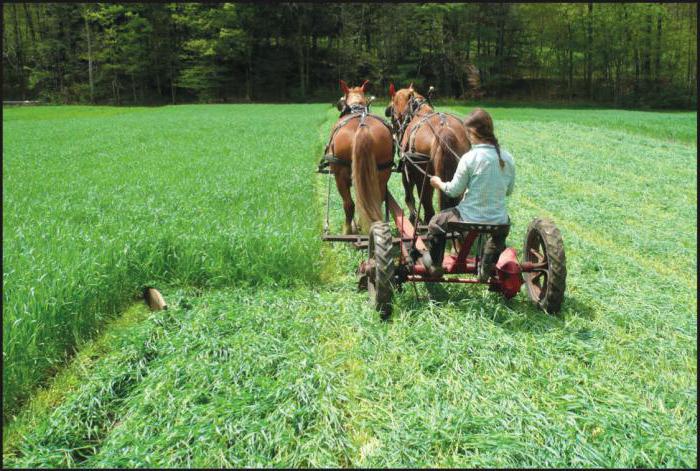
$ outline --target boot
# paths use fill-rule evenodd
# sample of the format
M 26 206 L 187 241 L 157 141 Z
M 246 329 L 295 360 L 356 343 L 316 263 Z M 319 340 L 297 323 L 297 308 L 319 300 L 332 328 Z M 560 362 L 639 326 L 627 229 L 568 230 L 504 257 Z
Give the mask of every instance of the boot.
M 500 247 L 494 248 L 486 247 L 483 254 L 483 257 L 479 266 L 478 281 L 484 283 L 488 282 L 489 278 L 494 274 L 495 266 L 497 262 L 501 252 Z
M 428 274 L 432 277 L 440 277 L 444 275 L 444 270 L 442 264 L 446 242 L 446 239 L 444 235 L 435 236 L 429 241 L 430 248 L 429 252 L 425 252 L 422 258 L 423 264 L 426 268 Z
M 489 279 L 494 270 L 495 264 L 497 260 L 490 254 L 486 255 L 485 253 L 483 260 L 482 258 L 479 268 L 478 279 L 479 282 L 484 283 L 488 282 Z

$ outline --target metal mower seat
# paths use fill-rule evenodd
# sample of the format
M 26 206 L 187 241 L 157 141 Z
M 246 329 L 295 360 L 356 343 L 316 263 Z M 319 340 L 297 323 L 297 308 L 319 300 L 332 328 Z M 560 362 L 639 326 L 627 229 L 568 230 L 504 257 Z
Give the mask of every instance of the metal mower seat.
M 509 228 L 510 224 L 491 224 L 468 222 L 449 222 L 447 225 L 448 231 L 464 233 L 472 231 L 476 231 L 482 233 L 493 233 L 503 231 L 508 228 Z

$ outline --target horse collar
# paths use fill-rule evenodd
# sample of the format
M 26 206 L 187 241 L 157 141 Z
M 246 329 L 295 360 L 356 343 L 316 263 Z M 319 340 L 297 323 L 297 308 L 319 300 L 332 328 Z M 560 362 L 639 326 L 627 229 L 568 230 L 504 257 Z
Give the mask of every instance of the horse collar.
M 352 113 L 367 113 L 367 107 L 366 105 L 356 104 L 352 104 L 354 105 L 350 105 L 351 114 Z
M 346 105 L 340 115 L 340 117 L 350 114 L 360 114 L 360 113 L 364 114 L 368 113 L 368 108 L 366 105 L 356 104 L 351 105 Z

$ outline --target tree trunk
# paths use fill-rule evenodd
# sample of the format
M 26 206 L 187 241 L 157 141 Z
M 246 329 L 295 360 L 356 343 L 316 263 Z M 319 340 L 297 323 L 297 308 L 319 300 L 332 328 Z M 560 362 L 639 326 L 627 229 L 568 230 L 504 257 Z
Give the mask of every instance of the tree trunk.
M 477 49 L 476 53 L 477 57 L 477 61 L 480 58 L 481 54 L 481 29 L 480 22 L 477 28 Z
M 302 12 L 299 10 L 297 20 L 297 45 L 298 59 L 299 81 L 300 90 L 301 98 L 304 99 L 306 98 L 305 76 L 304 71 L 305 54 L 304 53 L 305 43 L 303 39 L 302 20 Z
M 252 87 L 253 79 L 253 60 L 252 62 L 254 42 L 253 44 L 252 40 L 247 52 L 246 78 L 246 101 L 252 101 L 253 91 Z
M 495 54 L 498 58 L 503 56 L 504 46 L 505 22 L 506 10 L 503 3 L 501 3 L 500 12 L 499 18 L 497 24 L 497 41 Z
M 695 5 L 689 4 L 688 27 L 688 43 L 687 50 L 688 48 L 687 66 L 688 106 L 690 107 L 691 102 L 694 91 L 693 80 L 694 77 L 692 63 L 692 41 L 694 37 L 697 41 L 697 30 L 693 35 L 693 25 L 696 24 L 697 18 L 697 9 L 694 13 L 692 10 Z
M 642 62 L 642 69 L 643 79 L 645 86 L 647 90 L 651 81 L 651 61 L 652 39 L 652 17 L 649 13 L 646 17 L 646 26 L 645 30 L 646 36 L 646 46 L 644 50 Z
M 568 85 L 569 99 L 573 98 L 573 34 L 572 29 L 570 21 L 567 25 L 568 31 L 568 38 L 569 42 L 568 49 Z
M 635 46 L 634 55 L 635 75 L 634 90 L 635 94 L 639 94 L 640 71 L 640 59 L 639 48 Z
M 654 74 L 657 87 L 660 85 L 659 81 L 662 72 L 661 67 L 662 44 L 661 46 L 662 38 L 662 16 L 660 12 L 657 18 L 657 33 L 656 48 L 655 67 Z
M 312 60 L 310 49 L 310 38 L 307 37 L 304 43 L 305 43 L 305 85 L 306 89 L 310 92 L 311 88 L 310 83 L 310 64 Z
M 94 92 L 93 69 L 92 52 L 90 30 L 87 16 L 87 12 L 84 12 L 84 18 L 85 28 L 87 40 L 88 54 L 88 71 L 90 91 L 90 103 L 94 105 Z
M 310 54 L 308 54 L 306 70 L 307 70 L 307 75 L 306 79 L 307 81 L 307 85 L 312 93 L 317 87 L 317 81 L 311 82 L 311 75 L 310 71 L 313 67 L 312 64 L 314 64 L 317 56 L 317 35 L 314 33 L 312 33 Z
M 171 98 L 171 102 L 174 106 L 176 103 L 176 92 L 174 82 L 174 71 L 171 62 L 170 73 L 170 78 Z
M 177 51 L 178 35 L 176 24 L 171 23 L 171 26 L 168 30 L 168 35 L 170 40 L 168 45 L 169 47 L 168 63 L 171 95 L 171 102 L 174 106 L 176 103 L 176 88 L 174 83 L 175 81 L 175 63 Z
M 33 22 L 30 11 L 27 4 L 25 2 L 23 5 L 27 24 L 28 30 L 29 28 L 30 38 L 34 41 L 35 41 L 39 38 L 36 37 L 36 31 L 34 27 Z
M 56 81 L 57 85 L 57 89 L 59 93 L 62 97 L 64 96 L 63 77 L 64 77 L 63 70 L 64 58 L 62 53 L 56 53 L 54 58 L 55 60 L 55 72 L 57 79 Z M 61 37 L 65 37 L 63 20 L 60 16 L 58 25 L 59 29 L 59 33 Z
M 588 6 L 587 38 L 586 53 L 586 86 L 587 96 L 590 100 L 592 97 L 592 37 L 593 9 L 593 3 L 589 1 Z
M 19 81 L 19 88 L 22 100 L 26 100 L 26 90 L 24 74 L 24 63 L 22 41 L 21 43 L 18 15 L 18 4 L 13 4 L 14 35 L 16 62 L 17 60 L 17 74 Z
M 468 34 L 466 40 L 466 49 L 465 47 L 466 53 L 466 59 L 467 63 L 470 59 L 471 41 L 471 34 Z

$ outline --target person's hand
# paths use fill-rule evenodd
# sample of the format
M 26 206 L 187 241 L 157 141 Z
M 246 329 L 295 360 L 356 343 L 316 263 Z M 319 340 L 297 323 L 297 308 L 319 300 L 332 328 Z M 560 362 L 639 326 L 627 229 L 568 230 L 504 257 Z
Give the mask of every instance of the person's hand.
M 430 183 L 432 187 L 439 190 L 441 189 L 442 181 L 440 177 L 436 176 L 432 176 L 430 179 Z

